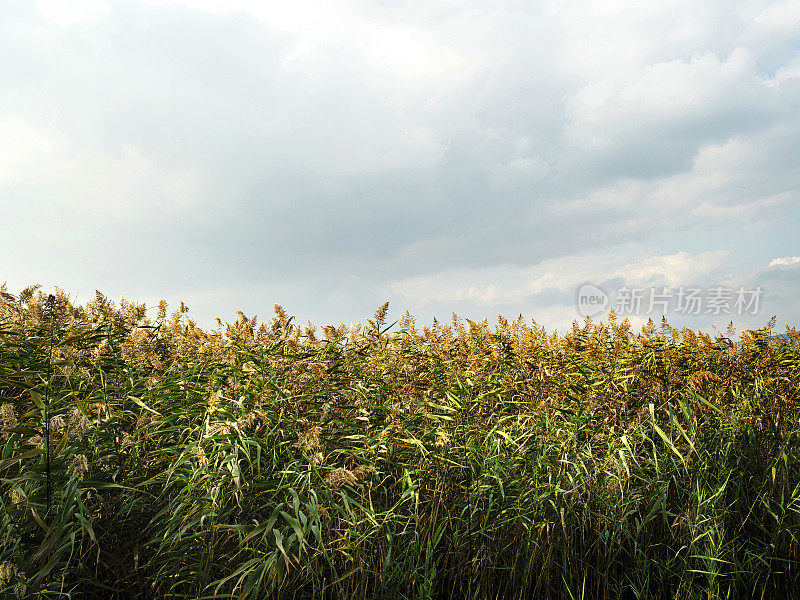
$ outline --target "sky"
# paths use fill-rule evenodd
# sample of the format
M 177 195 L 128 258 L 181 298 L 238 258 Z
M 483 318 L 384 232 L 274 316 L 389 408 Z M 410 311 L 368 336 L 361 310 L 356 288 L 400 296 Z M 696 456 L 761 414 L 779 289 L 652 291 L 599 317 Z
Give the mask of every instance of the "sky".
M 0 279 L 14 293 L 33 283 L 66 290 L 77 302 L 91 299 L 97 289 L 113 299 L 185 301 L 198 324 L 212 326 L 216 317 L 233 321 L 237 308 L 268 321 L 277 302 L 302 323 L 364 322 L 386 300 L 392 321 L 408 309 L 422 325 L 457 314 L 472 319 L 518 316 L 561 331 L 589 312 L 579 290 L 591 290 L 604 310 L 612 306 L 637 325 L 666 311 L 670 323 L 718 331 L 731 321 L 740 329 L 800 323 L 800 1 L 497 1 L 270 2 L 241 0 L 74 0 L 0 1 Z M 701 304 L 679 304 L 693 293 Z M 670 306 L 650 303 L 669 296 Z

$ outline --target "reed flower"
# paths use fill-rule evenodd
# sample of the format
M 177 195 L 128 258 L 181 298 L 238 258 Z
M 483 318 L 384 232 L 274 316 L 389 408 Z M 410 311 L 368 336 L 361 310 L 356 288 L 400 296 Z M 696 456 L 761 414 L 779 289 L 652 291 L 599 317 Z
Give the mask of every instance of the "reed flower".
M 209 412 L 213 412 L 216 410 L 220 400 L 222 397 L 222 390 L 217 390 L 210 395 L 207 403 Z
M 440 428 L 436 430 L 436 438 L 434 444 L 436 447 L 441 448 L 449 446 L 451 442 L 451 437 L 442 429 Z
M 13 505 L 21 504 L 25 499 L 25 495 L 15 486 L 10 489 L 9 494 L 10 500 Z
M 203 467 L 207 466 L 209 462 L 205 450 L 199 444 L 195 453 L 196 457 L 200 466 Z
M 19 580 L 14 586 L 13 591 L 16 596 L 20 598 L 24 597 L 28 586 L 22 581 L 26 579 L 25 573 L 19 570 L 16 564 L 10 561 L 5 561 L 0 564 L 0 587 L 5 587 L 6 584 L 14 580 L 15 578 Z
M 0 406 L 0 431 L 2 431 L 2 439 L 8 439 L 10 430 L 17 426 L 18 422 L 13 404 L 5 403 Z
M 313 453 L 319 451 L 322 447 L 320 439 L 321 428 L 317 426 L 313 426 L 309 430 L 298 436 L 298 440 L 295 446 L 307 453 Z
M 158 592 L 198 597 L 211 592 L 257 598 L 312 594 L 314 589 L 331 590 L 331 598 L 352 598 L 354 590 L 383 590 L 386 597 L 428 597 L 440 590 L 485 589 L 484 597 L 523 597 L 584 587 L 600 598 L 677 588 L 686 597 L 723 597 L 764 586 L 764 597 L 791 597 L 793 590 L 770 570 L 796 559 L 797 520 L 789 517 L 800 470 L 791 456 L 799 432 L 796 348 L 763 343 L 763 334 L 748 336 L 735 349 L 689 330 L 646 328 L 635 334 L 628 321 L 606 325 L 587 321 L 560 334 L 500 317 L 493 332 L 485 321 L 460 320 L 418 329 L 409 313 L 401 319 L 402 335 L 387 328 L 388 307 L 383 304 L 367 327 L 324 327 L 321 334 L 297 326 L 279 306 L 274 319 L 260 326 L 242 314 L 226 333 L 206 334 L 187 317 L 185 304 L 169 321 L 163 304 L 158 328 L 129 332 L 144 318 L 139 306 L 124 302 L 120 310 L 100 296 L 89 309 L 41 313 L 42 298 L 29 289 L 23 302 L 3 296 L 0 284 L 0 388 L 0 447 L 5 448 L 2 499 L 16 522 L 5 534 L 0 561 L 0 595 L 23 594 L 37 580 L 36 596 L 96 597 L 109 587 L 158 585 Z M 27 553 L 47 494 L 63 525 L 51 532 L 51 570 L 65 575 L 42 578 Z M 43 378 L 49 347 L 56 360 L 74 360 L 82 376 Z M 32 400 L 49 390 L 50 457 L 41 451 L 41 404 Z M 80 487 L 81 512 L 68 510 L 63 491 L 90 477 L 98 488 Z M 263 553 L 264 543 L 278 558 L 266 572 L 264 561 L 246 562 Z M 124 400 L 130 393 L 141 397 L 153 413 Z M 98 562 L 105 554 L 122 568 L 106 569 Z M 325 580 L 334 565 L 339 574 L 336 586 Z M 36 391 L 24 395 L 19 372 Z M 762 500 L 730 504 L 728 495 Z M 762 548 L 765 560 L 752 560 L 749 550 Z M 91 453 L 77 454 L 83 446 L 91 432 Z M 56 552 L 79 541 L 80 552 Z M 134 545 L 107 543 L 142 536 Z M 709 593 L 706 571 L 717 577 Z M 423 581 L 436 569 L 434 588 Z M 303 564 L 290 574 L 281 567 Z M 50 479 L 42 477 L 49 457 Z
M 77 480 L 82 480 L 89 469 L 87 458 L 84 454 L 76 454 L 72 456 L 70 464 L 67 470 L 67 474 L 75 476 Z
M 371 475 L 377 472 L 377 467 L 373 465 L 360 465 L 352 472 L 358 481 L 363 481 Z
M 50 431 L 58 434 L 62 434 L 66 431 L 67 425 L 62 415 L 56 415 L 51 417 L 49 421 L 49 425 Z
M 218 435 L 228 436 L 231 433 L 232 429 L 231 423 L 226 421 L 219 422 L 214 422 L 209 424 L 204 437 L 210 437 Z
M 357 476 L 351 471 L 343 467 L 339 467 L 328 473 L 324 480 L 326 484 L 330 485 L 332 487 L 340 487 L 343 485 L 355 485 L 358 481 Z
M 0 563 L 0 585 L 4 585 L 16 576 L 18 570 L 16 564 L 7 560 L 2 563 Z
M 97 416 L 98 420 L 104 420 L 108 418 L 111 414 L 111 410 L 109 404 L 105 402 L 100 402 L 95 405 L 95 409 Z
M 77 436 L 82 436 L 90 429 L 90 423 L 87 417 L 76 407 L 71 410 L 68 422 L 68 429 L 71 434 Z

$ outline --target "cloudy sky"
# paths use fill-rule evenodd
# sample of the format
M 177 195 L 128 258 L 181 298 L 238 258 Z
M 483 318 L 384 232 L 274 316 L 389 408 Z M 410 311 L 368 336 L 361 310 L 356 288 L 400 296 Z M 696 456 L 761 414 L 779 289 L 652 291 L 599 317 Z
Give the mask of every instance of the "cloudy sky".
M 779 325 L 800 321 L 800 0 L 771 2 L 719 0 L 636 2 L 422 1 L 338 2 L 38 0 L 0 3 L 0 277 L 14 293 L 30 283 L 61 287 L 81 301 L 98 289 L 113 298 L 185 300 L 199 324 L 235 318 L 234 309 L 268 318 L 276 301 L 302 322 L 362 321 L 387 299 L 394 319 L 408 308 L 422 323 L 456 313 L 471 318 L 524 315 L 550 328 L 562 328 L 580 316 L 577 298 L 580 285 L 590 283 L 613 298 L 618 289 L 649 290 L 711 289 L 762 290 L 756 315 L 674 313 L 669 320 L 705 328 L 732 320 L 741 327 L 758 327 L 776 314 Z

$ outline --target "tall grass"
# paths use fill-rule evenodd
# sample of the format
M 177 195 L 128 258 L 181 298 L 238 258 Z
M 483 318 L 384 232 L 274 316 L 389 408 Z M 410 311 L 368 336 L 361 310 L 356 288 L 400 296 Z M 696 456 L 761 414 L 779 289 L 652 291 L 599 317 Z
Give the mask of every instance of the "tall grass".
M 33 286 L 14 296 L 0 289 L 0 498 L 1 506 L 0 591 L 9 597 L 82 598 L 722 598 L 797 596 L 800 522 L 799 398 L 800 354 L 797 344 L 769 342 L 769 329 L 745 333 L 741 345 L 663 323 L 634 333 L 627 322 L 585 323 L 562 335 L 549 335 L 537 325 L 500 318 L 495 326 L 456 319 L 419 330 L 410 315 L 388 328 L 385 305 L 365 327 L 298 327 L 279 306 L 270 324 L 243 316 L 211 333 L 198 328 L 183 305 L 168 318 L 165 303 L 152 323 L 141 305 L 98 298 L 80 308 L 60 292 L 48 298 Z

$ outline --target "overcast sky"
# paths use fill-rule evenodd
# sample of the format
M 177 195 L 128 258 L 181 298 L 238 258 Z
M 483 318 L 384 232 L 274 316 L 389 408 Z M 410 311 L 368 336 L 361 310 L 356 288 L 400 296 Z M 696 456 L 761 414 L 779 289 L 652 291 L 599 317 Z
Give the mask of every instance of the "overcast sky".
M 621 288 L 648 289 L 762 289 L 757 315 L 670 314 L 671 322 L 704 328 L 732 320 L 741 327 L 758 327 L 776 314 L 779 324 L 800 322 L 800 1 L 522 2 L 421 1 L 287 2 L 192 0 L 128 2 L 97 0 L 0 1 L 0 277 L 14 293 L 31 283 L 60 287 L 82 302 L 98 289 L 112 298 L 185 300 L 197 322 L 211 326 L 214 316 L 233 321 L 235 308 L 269 319 L 276 301 L 304 323 L 364 321 L 386 299 L 394 320 L 407 308 L 424 324 L 455 312 L 469 318 L 524 315 L 552 329 L 578 319 L 577 290 L 588 282 L 609 294 Z

